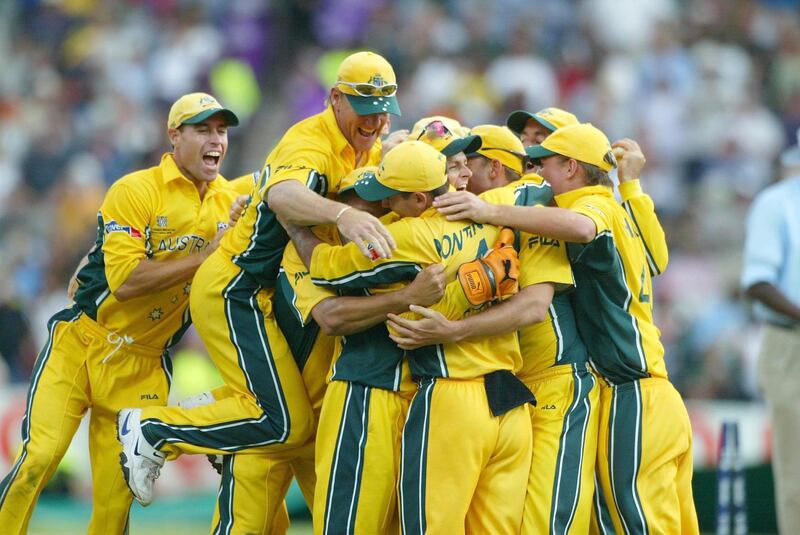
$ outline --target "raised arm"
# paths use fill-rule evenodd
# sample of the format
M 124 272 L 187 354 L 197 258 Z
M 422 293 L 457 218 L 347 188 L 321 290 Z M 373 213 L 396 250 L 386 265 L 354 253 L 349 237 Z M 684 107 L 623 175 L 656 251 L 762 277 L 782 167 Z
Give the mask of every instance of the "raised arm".
M 635 141 L 628 139 L 623 139 L 614 143 L 612 147 L 622 150 L 617 158 L 618 166 L 619 191 L 622 204 L 638 231 L 645 250 L 650 272 L 652 276 L 660 275 L 666 268 L 669 257 L 668 249 L 664 231 L 656 214 L 654 204 L 651 198 L 643 192 L 639 179 L 646 160 L 639 146 Z

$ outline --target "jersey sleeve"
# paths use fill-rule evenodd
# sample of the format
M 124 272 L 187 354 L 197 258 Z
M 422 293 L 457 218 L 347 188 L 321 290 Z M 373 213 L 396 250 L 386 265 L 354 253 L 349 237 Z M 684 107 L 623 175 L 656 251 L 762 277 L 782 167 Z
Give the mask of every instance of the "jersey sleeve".
M 291 180 L 298 182 L 309 189 L 325 196 L 328 192 L 328 186 L 325 171 L 328 167 L 328 157 L 325 151 L 319 147 L 297 143 L 290 143 L 283 147 L 276 149 L 277 153 L 267 161 L 269 175 L 263 194 L 276 184 Z
M 292 242 L 289 242 L 284 252 L 282 267 L 287 277 L 291 291 L 287 297 L 292 301 L 286 305 L 291 306 L 301 323 L 305 326 L 311 317 L 314 307 L 322 301 L 331 297 L 337 297 L 336 292 L 331 289 L 313 284 L 308 271 L 299 256 Z
M 596 226 L 596 234 L 598 235 L 605 231 L 611 230 L 611 218 L 609 213 L 608 215 L 600 203 L 595 202 L 591 196 L 587 196 L 579 199 L 572 205 L 568 209 L 586 216 L 593 220 Z
M 100 210 L 103 226 L 103 242 L 102 246 L 105 274 L 109 289 L 113 293 L 124 283 L 140 261 L 151 255 L 146 240 L 151 214 L 152 203 L 145 190 L 126 183 L 116 183 L 108 192 Z
M 238 195 L 244 195 L 251 194 L 256 183 L 257 185 L 260 173 L 256 171 L 230 180 L 230 185 L 236 193 Z
M 521 288 L 541 283 L 553 283 L 560 287 L 574 285 L 572 270 L 567 253 L 565 242 L 545 237 L 521 233 L 519 257 L 520 261 L 520 270 L 519 283 Z
M 643 192 L 640 181 L 636 179 L 620 184 L 619 189 L 622 205 L 637 228 L 644 246 L 650 272 L 652 276 L 658 275 L 664 271 L 668 262 L 668 249 L 664 231 L 656 214 L 654 204 L 651 197 Z
M 354 243 L 349 243 L 343 246 L 317 245 L 312 255 L 310 270 L 314 284 L 347 290 L 368 288 L 400 281 L 407 281 L 413 279 L 422 267 L 440 261 L 426 244 L 425 240 L 432 242 L 431 230 L 425 223 L 424 218 L 405 218 L 386 227 L 394 238 L 397 246 L 391 258 L 372 260 L 366 258 Z

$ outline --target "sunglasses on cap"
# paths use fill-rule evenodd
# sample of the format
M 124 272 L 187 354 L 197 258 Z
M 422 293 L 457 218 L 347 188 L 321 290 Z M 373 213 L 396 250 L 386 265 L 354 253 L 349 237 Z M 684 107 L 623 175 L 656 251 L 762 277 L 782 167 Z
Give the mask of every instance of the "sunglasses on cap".
M 359 96 L 366 97 L 370 97 L 383 96 L 387 97 L 395 95 L 398 87 L 397 84 L 385 84 L 380 86 L 369 83 L 356 83 L 341 81 L 337 81 L 335 85 L 344 85 L 353 89 Z
M 438 120 L 427 124 L 422 130 L 418 136 L 417 140 L 423 139 L 421 138 L 430 132 L 434 133 L 439 137 L 444 137 L 448 135 L 453 135 L 451 131 L 445 126 L 443 122 Z

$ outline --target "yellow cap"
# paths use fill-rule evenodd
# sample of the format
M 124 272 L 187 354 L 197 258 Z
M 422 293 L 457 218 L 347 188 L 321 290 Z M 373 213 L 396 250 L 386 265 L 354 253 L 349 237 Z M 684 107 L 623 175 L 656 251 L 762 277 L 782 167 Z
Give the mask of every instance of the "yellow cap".
M 526 155 L 524 146 L 518 137 L 508 128 L 494 125 L 481 125 L 474 127 L 471 131 L 472 134 L 480 136 L 482 143 L 481 147 L 474 153 L 490 159 L 497 159 L 506 167 L 520 174 L 523 172 L 523 162 Z
M 397 84 L 394 70 L 387 60 L 380 55 L 369 51 L 362 51 L 347 56 L 341 63 L 337 72 L 335 87 L 346 95 L 357 114 L 362 115 L 377 113 L 390 113 L 400 116 L 400 110 L 395 93 L 390 96 L 361 96 L 353 86 L 344 84 L 368 84 L 379 87 Z
M 414 124 L 408 137 L 413 140 L 420 139 L 423 133 L 428 130 L 435 129 L 440 131 L 442 126 L 446 134 L 447 132 L 456 137 L 462 137 L 469 134 L 469 129 L 460 124 L 460 122 L 452 118 L 444 116 L 431 116 L 425 117 L 419 120 Z M 437 123 L 441 123 L 440 127 L 437 126 Z
M 533 113 L 528 112 L 524 110 L 518 110 L 511 113 L 507 118 L 506 125 L 513 131 L 518 134 L 522 133 L 528 120 L 533 119 L 552 132 L 562 127 L 580 123 L 574 114 L 559 108 L 553 107 L 548 107 Z
M 196 124 L 200 123 L 209 117 L 217 113 L 222 113 L 225 118 L 226 122 L 229 126 L 236 126 L 240 123 L 238 117 L 231 111 L 225 108 L 211 95 L 199 92 L 185 95 L 176 100 L 170 110 L 168 118 L 168 128 L 173 129 L 177 128 L 184 124 Z
M 367 174 L 355 183 L 356 191 L 361 198 L 368 201 L 378 201 L 402 192 L 428 192 L 447 184 L 446 167 L 446 157 L 442 154 L 427 144 L 420 141 L 407 141 L 399 144 L 385 155 L 376 174 Z
M 353 189 L 356 182 L 365 178 L 369 175 L 376 175 L 378 168 L 377 166 L 363 166 L 355 169 L 346 175 L 341 181 L 339 185 L 338 196 Z
M 536 159 L 556 154 L 596 166 L 605 171 L 609 171 L 617 165 L 609 140 L 601 131 L 589 123 L 582 123 L 568 126 L 558 129 L 544 140 L 542 144 L 528 147 L 526 151 L 529 157 Z

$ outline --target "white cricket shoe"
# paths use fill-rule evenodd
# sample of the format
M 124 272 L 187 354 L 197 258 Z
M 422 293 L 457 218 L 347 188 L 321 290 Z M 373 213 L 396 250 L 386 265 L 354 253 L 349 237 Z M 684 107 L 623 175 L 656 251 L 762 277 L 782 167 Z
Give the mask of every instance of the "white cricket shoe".
M 185 409 L 189 409 L 210 404 L 216 401 L 215 397 L 211 391 L 206 391 L 194 396 L 186 398 L 178 402 L 178 406 Z M 218 474 L 222 475 L 223 457 L 221 454 L 208 454 L 207 458 L 212 467 Z
M 154 481 L 159 477 L 160 469 L 165 464 L 165 455 L 152 447 L 142 435 L 140 423 L 141 415 L 141 409 L 123 409 L 118 412 L 117 423 L 117 434 L 123 450 L 120 456 L 120 462 L 125 479 L 135 498 L 145 507 L 153 501 L 153 489 Z

